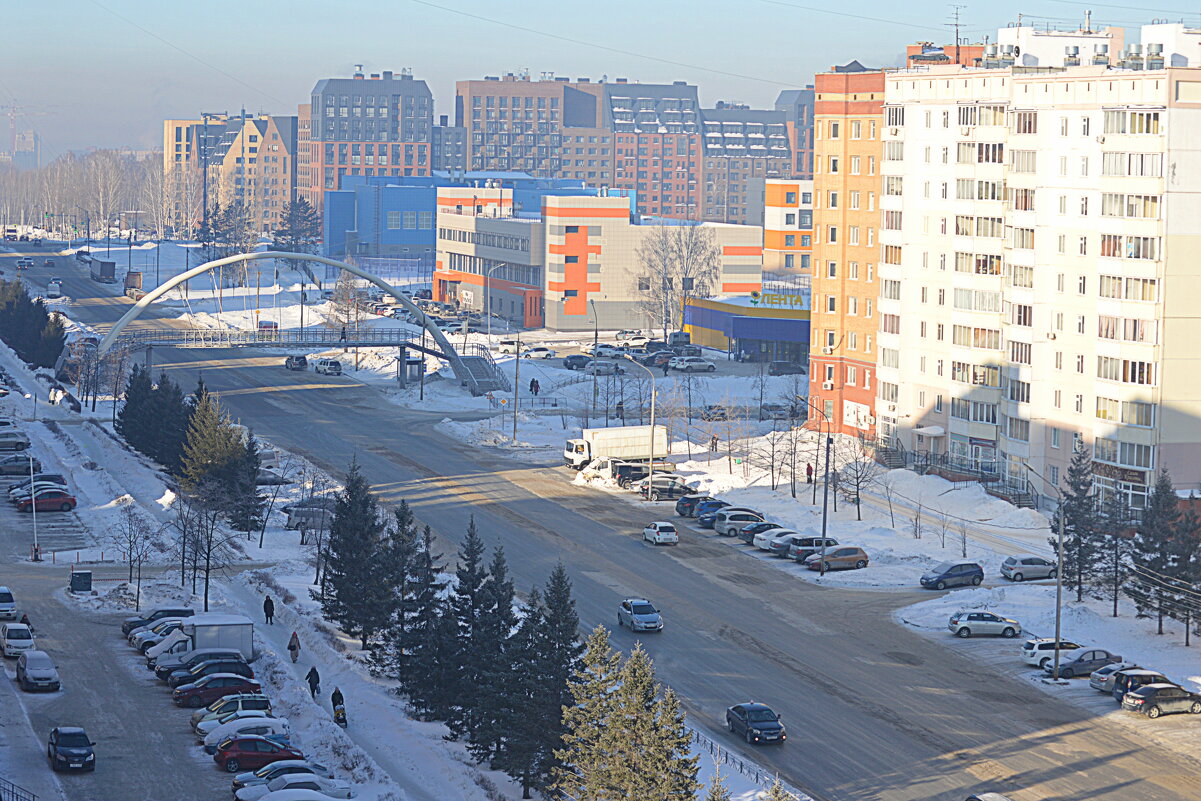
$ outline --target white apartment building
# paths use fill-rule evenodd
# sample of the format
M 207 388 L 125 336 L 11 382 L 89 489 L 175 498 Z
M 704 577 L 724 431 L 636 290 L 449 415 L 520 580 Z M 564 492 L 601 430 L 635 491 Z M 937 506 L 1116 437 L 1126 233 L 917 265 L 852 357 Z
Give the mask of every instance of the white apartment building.
M 903 448 L 946 455 L 950 463 L 996 471 L 1012 496 L 1026 488 L 1054 503 L 1048 484 L 1061 484 L 1077 437 L 1093 449 L 1098 487 L 1119 492 L 1135 507 L 1141 506 L 1159 468 L 1168 468 L 1178 489 L 1201 490 L 1201 68 L 1169 68 L 1150 71 L 1102 66 L 1058 69 L 936 67 L 892 73 L 887 77 L 882 198 L 877 419 L 880 435 Z

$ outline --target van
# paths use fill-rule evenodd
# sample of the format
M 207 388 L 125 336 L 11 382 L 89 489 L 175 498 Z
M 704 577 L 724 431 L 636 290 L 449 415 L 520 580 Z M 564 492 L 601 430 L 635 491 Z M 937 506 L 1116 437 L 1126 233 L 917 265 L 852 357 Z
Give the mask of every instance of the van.
M 303 355 L 290 355 L 286 357 L 284 365 L 287 370 L 298 370 L 300 371 L 307 370 L 308 365 L 307 358 Z
M 287 519 L 285 528 L 291 530 L 324 530 L 328 528 L 333 516 L 334 500 L 318 498 L 298 503 L 286 509 Z
M 339 360 L 333 359 L 321 359 L 316 362 L 315 371 L 317 374 L 332 375 L 342 375 L 342 366 Z
M 505 354 L 517 354 L 520 346 L 517 340 L 513 339 L 501 339 L 497 348 L 498 353 Z
M 1175 683 L 1162 674 L 1156 671 L 1140 669 L 1121 670 L 1115 677 L 1113 686 L 1112 695 L 1119 703 L 1123 701 L 1126 694 L 1132 692 L 1146 685 L 1160 683 Z
M 5 586 L 0 586 L 0 618 L 11 620 L 16 620 L 18 616 L 17 609 L 14 596 L 9 588 Z
M 23 431 L 9 429 L 7 430 L 0 430 L 0 450 L 8 450 L 15 451 L 26 450 L 31 446 L 31 442 L 28 437 Z
M 35 645 L 34 638 L 28 625 L 10 622 L 0 626 L 0 652 L 6 658 L 13 658 L 28 650 L 33 650 Z
M 39 650 L 31 649 L 25 651 L 18 657 L 16 669 L 16 679 L 22 690 L 27 692 L 37 689 L 44 689 L 57 692 L 61 685 L 60 677 L 52 660 L 45 652 Z

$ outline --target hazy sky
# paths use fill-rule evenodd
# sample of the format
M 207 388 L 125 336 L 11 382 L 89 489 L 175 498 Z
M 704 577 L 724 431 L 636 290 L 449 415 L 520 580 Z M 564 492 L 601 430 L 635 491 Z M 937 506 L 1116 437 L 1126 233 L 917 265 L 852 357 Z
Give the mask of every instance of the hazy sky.
M 857 58 L 870 65 L 896 64 L 907 43 L 925 39 L 948 41 L 951 6 L 942 1 L 823 3 L 820 7 L 846 10 L 839 14 L 820 11 L 816 0 L 463 0 L 376 0 L 369 2 L 298 0 L 56 0 L 33 2 L 5 3 L 0 68 L 0 106 L 20 105 L 18 127 L 38 129 L 46 155 L 91 147 L 159 147 L 163 118 L 195 116 L 199 111 L 294 113 L 318 78 L 349 75 L 357 62 L 368 72 L 408 68 L 431 84 L 439 113 L 453 115 L 454 80 L 526 69 L 536 78 L 543 70 L 570 77 L 626 77 L 648 83 L 684 80 L 699 85 L 703 104 L 730 99 L 768 108 L 781 88 L 811 83 L 813 72 Z M 1159 16 L 1197 22 L 1197 8 L 1162 0 L 1162 7 L 1093 4 L 1072 0 L 1032 0 L 1020 10 L 1036 23 L 1073 28 L 1088 7 L 1094 9 L 1094 21 L 1132 25 Z M 1017 10 L 1000 3 L 975 3 L 961 7 L 964 35 L 974 41 L 1015 20 Z

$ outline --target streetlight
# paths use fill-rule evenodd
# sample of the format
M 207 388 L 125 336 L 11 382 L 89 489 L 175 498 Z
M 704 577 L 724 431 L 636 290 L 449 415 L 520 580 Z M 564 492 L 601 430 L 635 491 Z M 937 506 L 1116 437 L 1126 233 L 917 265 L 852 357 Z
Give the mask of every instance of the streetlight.
M 597 358 L 596 352 L 599 342 L 599 319 L 595 304 L 595 300 L 590 298 L 589 302 L 592 312 L 594 320 L 594 335 L 593 350 L 590 354 L 594 363 Z M 596 368 L 593 366 L 592 375 L 593 380 L 592 405 L 592 412 L 594 416 L 598 397 L 598 381 Z M 608 418 L 606 409 L 606 428 L 608 425 Z
M 832 444 L 832 433 L 829 419 L 825 412 L 806 397 L 796 396 L 805 401 L 807 405 L 819 413 L 825 422 L 827 431 L 826 436 L 825 459 L 823 487 L 822 521 L 819 563 L 819 576 L 823 577 L 826 570 L 825 556 L 828 515 L 830 456 Z M 816 501 L 816 484 L 814 490 L 814 498 Z
M 33 561 L 41 561 L 40 556 L 40 548 L 38 539 L 36 495 L 34 479 L 35 477 L 34 466 L 34 462 L 32 454 L 26 452 L 29 467 L 30 489 L 30 506 L 32 518 L 33 538 Z M 32 398 L 34 403 L 34 419 L 36 419 L 37 396 L 34 392 L 25 394 L 26 399 Z
M 490 299 L 491 275 L 494 269 L 504 266 L 504 262 L 500 262 L 487 269 L 485 276 L 485 313 L 487 320 L 487 334 L 489 346 L 491 343 L 491 316 L 492 318 Z
M 651 496 L 653 489 L 654 461 L 655 457 L 655 416 L 656 410 L 655 406 L 657 390 L 654 374 L 648 367 L 632 358 L 628 358 L 630 362 L 647 372 L 650 383 L 651 392 L 650 415 L 650 438 L 648 472 L 647 498 Z
M 1052 683 L 1060 684 L 1060 654 L 1061 632 L 1063 576 L 1065 530 L 1063 503 L 1064 499 L 1061 490 L 1027 464 L 1025 464 L 1025 469 L 1037 477 L 1056 494 L 1059 502 L 1057 534 L 1056 594 L 1055 617 L 1055 645 L 1054 649 Z

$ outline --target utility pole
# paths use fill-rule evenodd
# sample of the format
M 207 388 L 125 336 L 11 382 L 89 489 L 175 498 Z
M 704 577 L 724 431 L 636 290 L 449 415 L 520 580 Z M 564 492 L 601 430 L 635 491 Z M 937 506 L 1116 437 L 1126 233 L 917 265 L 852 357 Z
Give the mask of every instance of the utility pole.
M 823 490 L 822 526 L 821 535 L 819 575 L 823 578 L 826 571 L 826 562 L 825 564 L 829 490 L 830 470 L 830 455 L 832 444 L 832 436 L 827 432 L 825 455 L 825 464 Z
M 1055 637 L 1053 681 L 1058 683 L 1060 679 L 1060 655 L 1063 579 L 1064 567 L 1064 514 L 1062 493 L 1060 496 L 1060 506 L 1059 510 L 1056 577 Z
M 517 441 L 518 413 L 519 402 L 520 382 L 521 344 L 520 336 L 522 332 L 518 328 L 516 344 L 516 357 L 514 388 L 513 419 L 513 444 L 515 445 Z

